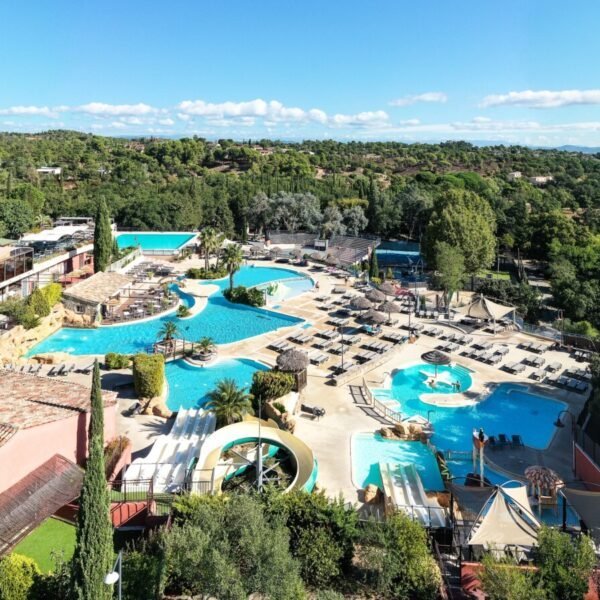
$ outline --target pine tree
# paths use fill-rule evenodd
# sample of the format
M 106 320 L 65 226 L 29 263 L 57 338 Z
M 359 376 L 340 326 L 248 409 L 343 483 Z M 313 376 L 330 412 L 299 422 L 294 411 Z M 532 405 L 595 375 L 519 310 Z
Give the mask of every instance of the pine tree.
M 94 266 L 95 272 L 105 271 L 109 265 L 113 246 L 110 220 L 107 206 L 104 198 L 101 198 L 98 204 L 98 208 L 95 221 L 94 240 Z
M 371 279 L 375 277 L 379 278 L 379 269 L 377 255 L 374 248 L 371 253 L 369 267 L 369 276 Z
M 78 600 L 109 600 L 112 596 L 112 589 L 104 583 L 105 575 L 110 572 L 113 553 L 112 530 L 109 514 L 109 494 L 105 477 L 103 400 L 100 385 L 99 365 L 96 360 L 94 367 L 91 396 L 91 412 L 88 433 L 88 456 L 79 505 L 76 545 L 72 562 L 72 575 L 73 589 Z

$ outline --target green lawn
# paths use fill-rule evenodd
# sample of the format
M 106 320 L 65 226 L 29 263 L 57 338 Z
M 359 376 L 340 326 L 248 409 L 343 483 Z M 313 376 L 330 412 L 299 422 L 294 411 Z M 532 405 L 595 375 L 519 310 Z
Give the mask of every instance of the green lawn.
M 15 547 L 14 552 L 20 554 L 30 557 L 36 561 L 41 571 L 48 572 L 54 568 L 54 562 L 51 555 L 52 551 L 59 556 L 62 552 L 64 560 L 69 560 L 72 556 L 74 551 L 76 530 L 74 526 L 54 518 L 49 518 L 26 537 Z
M 510 273 L 502 271 L 498 272 L 493 270 L 485 270 L 478 273 L 478 277 L 485 279 L 490 275 L 492 279 L 501 280 L 510 280 L 511 278 Z

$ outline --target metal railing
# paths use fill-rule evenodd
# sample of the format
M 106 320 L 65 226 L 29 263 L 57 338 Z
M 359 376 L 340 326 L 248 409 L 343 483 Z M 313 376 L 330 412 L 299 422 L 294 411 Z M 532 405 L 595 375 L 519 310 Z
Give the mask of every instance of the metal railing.
M 131 251 L 120 259 L 114 262 L 106 269 L 110 272 L 114 272 L 118 271 L 135 260 L 143 254 L 141 250 L 138 246 L 136 249 Z
M 401 413 L 398 412 L 391 409 L 375 398 L 375 397 L 363 377 L 363 386 L 364 394 L 368 403 L 378 412 L 383 416 L 394 423 L 400 423 L 402 419 Z

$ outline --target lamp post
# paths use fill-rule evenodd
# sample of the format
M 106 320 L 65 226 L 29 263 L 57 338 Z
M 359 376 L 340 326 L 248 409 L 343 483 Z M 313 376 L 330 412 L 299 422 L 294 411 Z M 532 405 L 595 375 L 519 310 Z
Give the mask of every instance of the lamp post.
M 117 596 L 118 600 L 122 600 L 122 551 L 119 551 L 117 558 L 113 567 L 113 570 L 105 576 L 104 581 L 105 585 L 113 585 L 116 583 L 118 584 L 117 591 Z
M 427 412 L 427 419 L 430 424 L 431 424 L 430 415 L 431 413 L 435 413 L 436 411 L 433 409 L 429 409 Z
M 338 329 L 341 336 L 340 347 L 341 345 L 341 367 L 343 373 L 344 371 L 344 339 L 343 328 L 341 325 Z

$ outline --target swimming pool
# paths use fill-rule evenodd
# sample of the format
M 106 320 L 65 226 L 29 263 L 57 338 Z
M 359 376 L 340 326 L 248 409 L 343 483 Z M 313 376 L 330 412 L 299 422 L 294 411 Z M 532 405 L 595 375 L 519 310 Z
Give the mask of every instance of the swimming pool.
M 207 394 L 215 388 L 218 381 L 225 378 L 234 379 L 237 385 L 248 390 L 252 382 L 253 373 L 257 371 L 265 371 L 269 368 L 261 363 L 248 359 L 234 359 L 220 360 L 215 363 L 202 367 L 196 367 L 181 359 L 167 363 L 165 372 L 169 388 L 167 403 L 168 408 L 173 411 L 200 407 L 208 401 Z
M 220 290 L 208 298 L 207 306 L 195 316 L 182 320 L 171 314 L 141 322 L 93 329 L 83 329 L 63 328 L 39 343 L 28 352 L 29 356 L 40 353 L 57 352 L 65 352 L 76 355 L 87 354 L 104 354 L 108 352 L 133 353 L 143 351 L 156 341 L 160 330 L 166 321 L 175 321 L 180 329 L 180 335 L 187 340 L 194 341 L 206 336 L 212 338 L 216 344 L 230 343 L 303 322 L 303 319 L 263 309 L 228 302 L 222 295 L 222 290 L 228 286 L 228 279 L 207 282 L 217 284 Z M 298 272 L 291 270 L 272 267 L 256 267 L 244 266 L 234 275 L 234 284 L 250 286 L 275 280 L 299 277 Z
M 356 485 L 363 488 L 370 483 L 382 488 L 379 466 L 379 462 L 388 462 L 406 465 L 414 463 L 422 480 L 424 488 L 429 491 L 439 491 L 444 490 L 444 484 L 437 464 L 437 460 L 432 451 L 425 445 L 420 442 L 397 441 L 384 439 L 379 433 L 354 434 L 352 441 L 352 458 L 353 480 Z
M 267 304 L 272 306 L 276 303 L 295 297 L 313 288 L 315 283 L 311 278 L 302 276 L 303 277 L 285 279 L 285 280 L 272 283 L 261 284 L 255 287 L 262 290 L 267 290 L 271 287 L 271 293 L 267 297 Z
M 544 449 L 549 443 L 555 430 L 554 423 L 560 411 L 567 407 L 565 403 L 531 392 L 527 386 L 510 383 L 501 383 L 483 400 L 473 405 L 457 407 L 441 406 L 433 406 L 421 401 L 420 396 L 432 391 L 426 384 L 428 374 L 433 373 L 433 366 L 421 364 L 395 372 L 390 390 L 373 390 L 376 397 L 397 401 L 400 413 L 406 417 L 419 414 L 425 417 L 430 410 L 431 421 L 436 429 L 431 442 L 440 449 L 467 451 L 472 448 L 472 430 L 482 427 L 489 436 L 504 433 L 508 435 L 519 434 L 526 445 L 538 449 Z M 467 370 L 460 367 L 452 367 L 452 377 L 457 376 L 461 381 L 461 387 L 468 382 L 470 387 L 471 378 Z M 436 393 L 451 393 L 451 389 L 435 389 Z M 445 367 L 438 367 L 438 372 L 442 373 Z
M 193 233 L 183 233 L 167 232 L 163 233 L 141 232 L 132 232 L 117 235 L 117 241 L 119 248 L 135 246 L 140 246 L 142 250 L 159 250 L 174 251 L 180 248 L 194 238 L 197 235 Z

